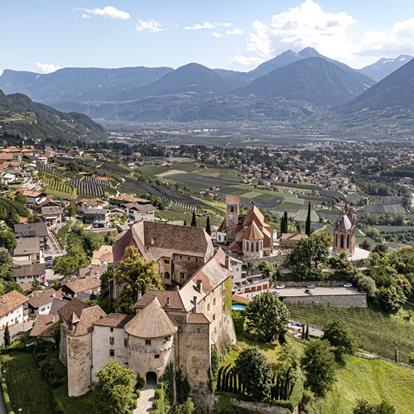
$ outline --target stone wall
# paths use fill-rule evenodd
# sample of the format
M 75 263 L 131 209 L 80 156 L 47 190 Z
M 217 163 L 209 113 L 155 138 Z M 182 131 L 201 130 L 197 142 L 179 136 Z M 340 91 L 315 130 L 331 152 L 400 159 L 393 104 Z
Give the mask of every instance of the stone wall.
M 113 328 L 112 333 L 110 327 L 106 326 L 99 326 L 95 325 L 92 332 L 92 382 L 93 384 L 97 382 L 97 372 L 99 372 L 108 361 L 113 360 L 118 361 L 125 366 L 128 366 L 128 335 L 123 328 Z M 114 350 L 114 356 L 110 357 L 110 350 Z M 111 342 L 110 338 L 113 338 L 113 344 L 109 343 Z
M 292 414 L 288 408 L 281 407 L 269 404 L 247 401 L 240 400 L 235 398 L 231 398 L 231 402 L 232 406 L 236 409 L 238 414 Z M 298 413 L 297 408 L 294 412 L 294 414 Z
M 91 386 L 91 333 L 81 336 L 75 336 L 67 335 L 67 364 L 68 386 L 68 396 L 80 396 L 88 392 Z
M 162 376 L 167 366 L 174 358 L 175 335 L 167 338 L 161 338 L 151 339 L 150 343 L 146 344 L 146 340 L 129 335 L 128 350 L 128 366 L 132 369 L 145 380 L 147 372 L 154 372 L 158 379 Z
M 288 297 L 282 298 L 283 302 L 287 303 L 298 304 L 313 304 L 330 305 L 340 307 L 360 307 L 367 308 L 367 303 L 366 294 L 362 293 L 357 293 L 353 295 L 324 295 L 316 296 L 316 295 Z

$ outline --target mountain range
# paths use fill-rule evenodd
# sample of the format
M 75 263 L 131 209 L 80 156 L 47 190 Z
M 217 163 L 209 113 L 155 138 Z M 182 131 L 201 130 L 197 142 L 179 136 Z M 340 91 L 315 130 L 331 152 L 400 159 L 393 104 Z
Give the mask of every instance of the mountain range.
M 122 122 L 220 120 L 255 120 L 299 121 L 316 114 L 330 113 L 347 114 L 360 111 L 365 108 L 375 109 L 411 103 L 410 96 L 414 96 L 414 86 L 410 80 L 414 71 L 410 56 L 402 55 L 395 59 L 383 59 L 358 71 L 341 62 L 325 57 L 312 48 L 307 48 L 297 53 L 289 50 L 262 64 L 249 72 L 242 72 L 219 69 L 211 69 L 196 63 L 191 63 L 175 69 L 164 67 L 157 68 L 137 67 L 114 69 L 88 68 L 65 68 L 49 74 L 5 70 L 0 77 L 0 88 L 7 93 L 24 93 L 34 100 L 50 105 L 59 110 L 81 112 L 97 120 Z

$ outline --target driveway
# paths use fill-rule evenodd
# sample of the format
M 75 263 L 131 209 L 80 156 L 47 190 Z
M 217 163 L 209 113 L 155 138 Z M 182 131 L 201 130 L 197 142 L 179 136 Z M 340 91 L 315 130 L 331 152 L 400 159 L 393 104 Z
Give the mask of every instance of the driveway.
M 134 411 L 133 414 L 144 414 L 148 413 L 152 411 L 152 401 L 154 400 L 154 396 L 156 388 L 156 386 L 149 385 L 145 385 L 143 389 L 140 390 L 140 396 L 138 399 L 137 403 L 137 407 Z

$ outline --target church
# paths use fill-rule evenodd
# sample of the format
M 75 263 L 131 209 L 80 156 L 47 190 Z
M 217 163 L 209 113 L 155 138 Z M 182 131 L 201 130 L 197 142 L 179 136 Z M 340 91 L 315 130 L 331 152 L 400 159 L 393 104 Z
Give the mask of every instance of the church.
M 226 195 L 226 215 L 216 234 L 216 242 L 229 244 L 229 251 L 235 255 L 247 259 L 257 259 L 273 255 L 273 250 L 274 242 L 276 238 L 276 233 L 272 226 L 268 225 L 265 221 L 264 216 L 254 204 L 245 215 L 240 215 L 240 197 L 235 195 Z
M 67 368 L 69 396 L 80 396 L 89 391 L 97 381 L 97 374 L 109 360 L 115 360 L 130 368 L 148 384 L 156 384 L 169 364 L 182 371 L 189 381 L 193 394 L 201 398 L 208 394 L 208 370 L 210 366 L 212 345 L 222 352 L 228 346 L 237 342 L 231 312 L 232 274 L 228 256 L 220 247 L 215 253 L 210 237 L 204 229 L 149 222 L 135 223 L 113 246 L 115 272 L 127 246 L 135 246 L 145 259 L 157 262 L 165 290 L 149 290 L 137 298 L 134 315 L 116 313 L 106 314 L 98 305 L 88 306 L 75 298 L 59 310 L 61 325 L 60 358 Z M 113 282 L 112 286 L 114 298 L 122 287 Z

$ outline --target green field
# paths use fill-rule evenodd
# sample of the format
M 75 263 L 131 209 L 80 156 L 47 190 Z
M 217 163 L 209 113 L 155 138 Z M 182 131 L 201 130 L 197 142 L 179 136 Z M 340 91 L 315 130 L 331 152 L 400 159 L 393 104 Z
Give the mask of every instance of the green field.
M 97 414 L 95 407 L 94 395 L 91 393 L 81 397 L 75 398 L 68 397 L 67 392 L 67 386 L 65 385 L 53 390 L 52 391 L 43 379 L 40 374 L 32 353 L 20 352 L 13 352 L 2 356 L 3 364 L 3 369 L 6 380 L 11 401 L 16 413 L 22 407 L 22 413 L 35 414 L 53 414 L 55 411 L 54 407 L 58 406 L 63 414 Z
M 412 414 L 414 405 L 414 370 L 398 366 L 394 364 L 381 360 L 372 361 L 354 357 L 346 357 L 346 366 L 337 370 L 335 383 L 332 389 L 323 399 L 318 401 L 312 405 L 309 414 L 351 414 L 353 408 L 357 400 L 363 398 L 372 403 L 380 403 L 382 399 L 390 402 L 396 409 L 398 414 Z
M 410 353 L 414 353 L 414 322 L 406 322 L 401 318 L 395 315 L 390 316 L 370 309 L 358 308 L 340 308 L 331 306 L 313 305 L 304 306 L 288 304 L 288 307 L 290 311 L 292 319 L 310 323 L 312 325 L 323 327 L 334 320 L 338 319 L 342 320 L 346 324 L 357 341 L 357 345 L 362 349 L 369 352 L 374 353 L 386 358 L 393 359 L 396 347 L 398 349 L 401 361 L 408 362 Z

